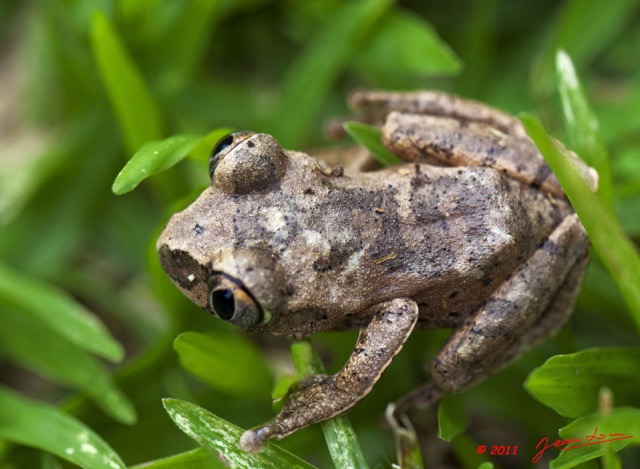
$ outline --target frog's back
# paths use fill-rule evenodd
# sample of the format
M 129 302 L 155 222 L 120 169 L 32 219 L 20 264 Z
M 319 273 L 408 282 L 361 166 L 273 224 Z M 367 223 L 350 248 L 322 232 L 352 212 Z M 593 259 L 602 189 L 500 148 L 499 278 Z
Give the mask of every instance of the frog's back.
M 552 199 L 545 193 L 516 181 L 491 168 L 478 167 L 452 168 L 418 164 L 402 165 L 391 178 L 395 193 L 393 203 L 397 207 L 395 236 L 379 239 L 389 254 L 389 258 L 379 264 L 389 278 L 388 287 L 390 296 L 406 295 L 414 298 L 420 306 L 422 327 L 452 325 L 462 320 L 483 302 L 487 297 L 522 261 L 528 257 L 571 209 L 564 199 Z M 394 251 L 403 255 L 393 256 Z

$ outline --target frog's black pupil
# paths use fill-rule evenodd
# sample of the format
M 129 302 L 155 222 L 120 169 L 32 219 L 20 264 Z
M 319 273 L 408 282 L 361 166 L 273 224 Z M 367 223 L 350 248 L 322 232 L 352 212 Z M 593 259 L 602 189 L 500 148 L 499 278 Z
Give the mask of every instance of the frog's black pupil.
M 229 134 L 229 135 L 219 141 L 214 150 L 212 154 L 212 157 L 214 157 L 230 146 L 231 146 L 234 140 L 234 136 L 233 134 Z
M 233 316 L 235 311 L 235 303 L 232 289 L 222 289 L 220 290 L 216 290 L 212 292 L 210 298 L 211 306 L 220 318 L 226 321 L 230 320 Z

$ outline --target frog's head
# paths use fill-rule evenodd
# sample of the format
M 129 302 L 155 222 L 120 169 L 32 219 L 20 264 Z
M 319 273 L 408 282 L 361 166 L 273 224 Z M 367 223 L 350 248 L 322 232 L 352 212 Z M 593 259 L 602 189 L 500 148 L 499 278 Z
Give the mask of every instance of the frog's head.
M 285 175 L 290 159 L 272 136 L 241 131 L 233 133 L 222 139 L 213 150 L 209 163 L 211 185 L 184 211 L 174 214 L 158 239 L 157 246 L 162 266 L 182 292 L 196 304 L 224 320 L 245 329 L 253 329 L 277 318 L 286 307 L 285 280 L 275 254 L 269 245 L 270 233 L 269 227 L 255 223 L 255 213 L 269 207 L 268 194 L 278 191 L 278 186 Z

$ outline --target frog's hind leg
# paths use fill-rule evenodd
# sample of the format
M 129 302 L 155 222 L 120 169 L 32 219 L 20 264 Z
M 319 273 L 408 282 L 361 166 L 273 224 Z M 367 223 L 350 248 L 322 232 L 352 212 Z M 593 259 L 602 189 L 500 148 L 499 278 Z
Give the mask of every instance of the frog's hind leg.
M 389 114 L 382 129 L 382 140 L 388 148 L 406 161 L 427 162 L 436 159 L 440 164 L 448 166 L 481 166 L 490 167 L 526 184 L 561 197 L 565 195 L 557 179 L 533 142 L 527 137 L 517 137 L 502 132 L 487 124 L 474 122 L 469 123 L 447 117 L 400 113 L 394 111 Z M 597 174 L 574 154 L 570 153 L 575 168 L 590 184 L 593 190 L 597 185 Z
M 464 122 L 474 122 L 486 124 L 504 133 L 518 137 L 526 137 L 527 135 L 519 119 L 509 114 L 476 101 L 466 99 L 447 93 L 435 91 L 401 92 L 377 91 L 357 91 L 350 94 L 349 105 L 353 110 L 362 112 L 362 116 L 369 116 L 367 120 L 382 123 L 386 115 L 393 111 L 404 113 L 449 117 Z
M 449 166 L 483 166 L 492 167 L 518 180 L 559 196 L 564 196 L 561 186 L 535 145 L 528 136 L 520 120 L 509 114 L 484 104 L 445 93 L 432 91 L 409 92 L 357 91 L 350 96 L 350 106 L 360 112 L 357 119 L 373 123 L 382 127 L 383 141 L 388 148 L 404 160 L 439 164 Z M 571 152 L 567 152 L 572 158 L 575 168 L 595 191 L 597 185 L 597 173 Z
M 570 215 L 559 225 L 549 238 L 528 260 L 523 266 L 510 277 L 461 329 L 455 332 L 433 361 L 431 369 L 432 381 L 414 391 L 396 403 L 396 414 L 402 413 L 412 406 L 430 406 L 445 395 L 463 391 L 512 362 L 524 351 L 557 332 L 570 316 L 579 291 L 587 260 L 588 241 L 584 229 L 575 215 Z M 558 288 L 552 285 L 559 278 L 565 278 Z

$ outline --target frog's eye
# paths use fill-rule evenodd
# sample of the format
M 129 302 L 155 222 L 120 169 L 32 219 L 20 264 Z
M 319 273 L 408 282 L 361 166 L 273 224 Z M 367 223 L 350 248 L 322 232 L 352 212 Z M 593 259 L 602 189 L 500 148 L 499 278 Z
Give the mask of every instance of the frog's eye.
M 253 134 L 246 131 L 232 133 L 221 140 L 216 146 L 210 158 L 209 167 L 212 186 L 220 189 L 229 194 L 240 195 L 264 190 L 273 187 L 284 174 L 287 163 L 287 157 L 284 151 L 272 136 L 265 134 Z
M 209 161 L 209 170 L 210 178 L 213 178 L 213 175 L 218 165 L 225 155 L 239 143 L 253 135 L 253 132 L 243 130 L 230 133 L 224 137 L 217 143 L 212 152 Z
M 223 273 L 215 273 L 210 279 L 209 283 L 208 304 L 209 311 L 215 314 L 222 319 L 235 325 L 244 328 L 249 328 L 267 322 L 268 317 L 252 296 L 246 289 L 241 282 Z

